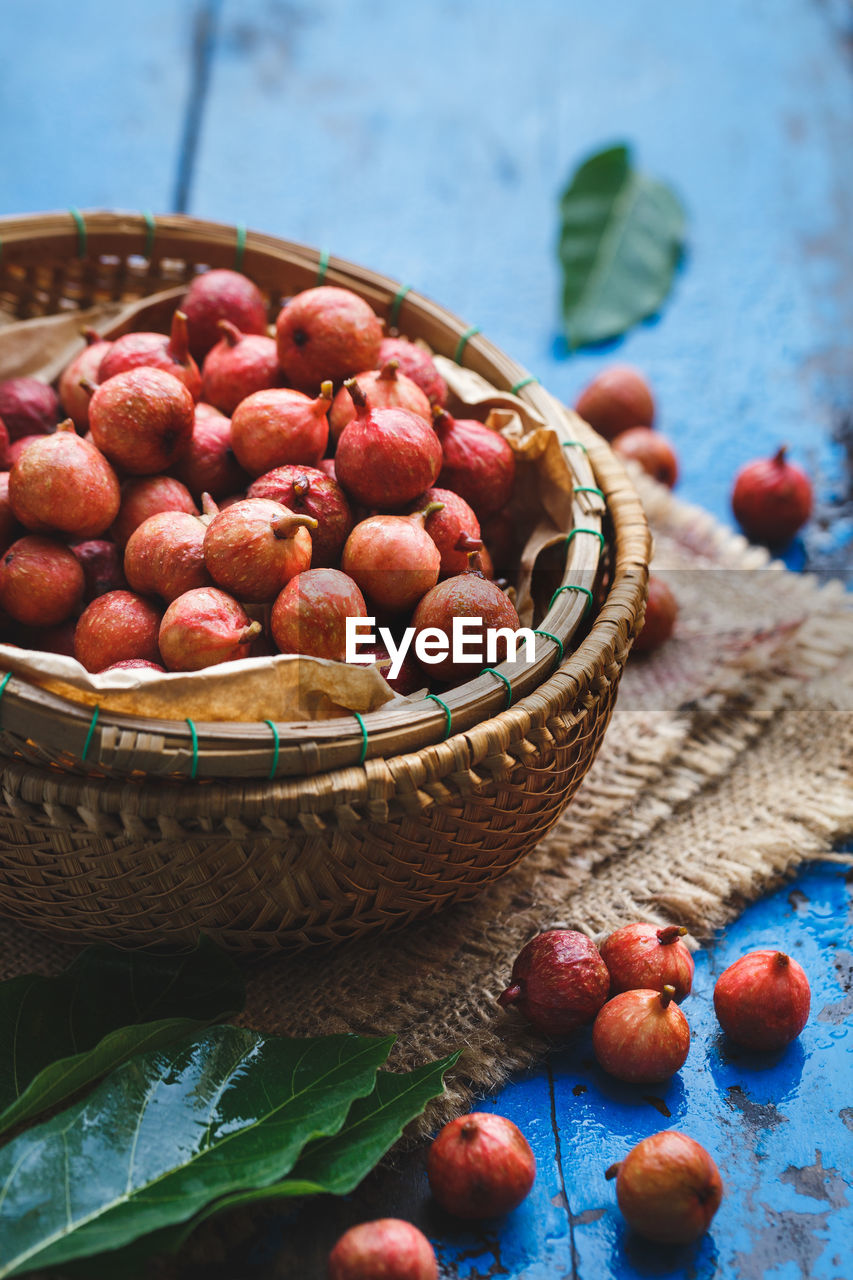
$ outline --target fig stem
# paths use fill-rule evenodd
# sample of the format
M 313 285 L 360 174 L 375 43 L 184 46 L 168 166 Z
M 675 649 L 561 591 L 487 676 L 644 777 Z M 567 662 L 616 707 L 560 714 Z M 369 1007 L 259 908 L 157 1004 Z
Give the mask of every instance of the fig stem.
M 189 361 L 189 353 L 187 319 L 186 314 L 179 310 L 175 311 L 172 321 L 170 339 L 168 350 L 169 356 L 181 365 L 187 365 Z
M 344 386 L 351 398 L 355 407 L 363 410 L 367 408 L 367 401 L 364 393 L 355 378 L 350 378 L 344 381 Z
M 387 381 L 396 381 L 399 368 L 399 360 L 396 358 L 392 358 L 383 365 L 378 375 L 379 379 Z
M 662 989 L 660 996 L 660 1002 L 663 1009 L 667 1008 L 673 999 L 676 993 L 676 989 L 674 986 L 667 984 Z
M 238 641 L 239 644 L 246 644 L 262 633 L 263 629 L 262 624 L 258 621 L 253 621 L 241 631 Z
M 318 526 L 318 522 L 314 517 L 289 512 L 273 518 L 272 523 L 272 530 L 276 538 L 286 539 L 294 537 L 299 527 L 303 527 L 314 531 Z
M 102 341 L 101 336 L 98 331 L 90 327 L 81 328 L 81 335 L 85 340 L 88 346 L 94 345 L 97 342 Z
M 444 509 L 445 504 L 438 501 L 430 501 L 423 509 L 415 513 L 414 518 L 421 519 L 425 522 L 429 516 L 439 511 Z
M 468 1119 L 460 1126 L 460 1135 L 467 1141 L 472 1141 L 477 1135 L 479 1131 L 479 1127 L 476 1121 Z
M 657 933 L 658 940 L 661 945 L 668 945 L 674 943 L 677 939 L 686 935 L 687 929 L 683 926 L 672 925 L 659 929 Z
M 217 503 L 215 502 L 210 493 L 204 492 L 201 496 L 202 513 L 207 516 L 214 516 L 218 514 L 220 509 Z
M 321 384 L 320 392 L 315 403 L 319 405 L 325 413 L 329 403 L 333 399 L 334 389 L 332 381 L 328 380 L 324 380 Z
M 296 497 L 301 498 L 305 496 L 310 490 L 310 479 L 303 474 L 296 477 L 292 484 L 293 493 Z
M 454 546 L 454 550 L 468 553 L 481 551 L 484 545 L 481 539 L 475 538 L 465 531 L 462 531 L 459 536 Z
M 606 1168 L 605 1175 L 606 1180 L 611 1180 L 617 1176 L 621 1167 L 621 1162 L 617 1162 Z
M 786 464 L 787 444 L 784 444 L 779 447 L 772 460 L 776 464 L 782 466 Z
M 232 348 L 236 346 L 243 336 L 239 329 L 229 320 L 223 318 L 218 321 L 218 327 L 222 334 L 223 339 L 227 342 L 228 346 Z
M 498 999 L 499 1006 L 505 1007 L 516 1001 L 521 995 L 522 989 L 520 983 L 513 983 L 502 992 Z
M 59 423 L 56 428 L 56 432 L 71 432 L 76 434 L 76 428 L 72 418 L 67 418 Z
M 780 951 L 776 951 L 774 958 L 774 962 L 777 968 L 781 969 L 788 967 L 790 963 L 790 959 L 788 955 Z
M 97 389 L 97 385 L 87 378 L 83 378 L 79 380 L 79 385 L 90 397 Z

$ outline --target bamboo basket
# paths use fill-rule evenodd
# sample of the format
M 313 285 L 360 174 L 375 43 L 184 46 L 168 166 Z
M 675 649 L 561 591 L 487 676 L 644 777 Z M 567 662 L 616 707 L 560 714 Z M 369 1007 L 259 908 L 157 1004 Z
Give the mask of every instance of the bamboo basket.
M 19 320 L 144 296 L 185 282 L 207 267 L 241 268 L 264 290 L 273 319 L 284 297 L 321 282 L 353 288 L 392 326 L 479 373 L 500 390 L 514 389 L 558 433 L 575 476 L 579 530 L 567 543 L 560 590 L 538 628 L 551 637 L 527 666 L 504 665 L 446 693 L 441 701 L 390 705 L 366 716 L 302 724 L 195 724 L 103 714 L 11 677 L 0 698 L 0 914 L 70 942 L 105 941 L 127 947 L 188 945 L 204 932 L 232 950 L 255 954 L 344 941 L 472 897 L 518 862 L 558 820 L 593 760 L 610 717 L 625 660 L 644 613 L 650 540 L 638 498 L 610 448 L 575 415 L 569 414 L 501 350 L 435 303 L 385 277 L 304 246 L 237 228 L 181 217 L 75 211 L 0 219 L 0 313 Z

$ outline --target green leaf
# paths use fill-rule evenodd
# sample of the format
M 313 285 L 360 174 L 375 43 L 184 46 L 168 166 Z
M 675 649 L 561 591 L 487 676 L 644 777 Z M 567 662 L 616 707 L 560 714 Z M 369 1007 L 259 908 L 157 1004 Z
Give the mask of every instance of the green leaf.
M 270 1039 L 238 1027 L 215 1027 L 191 1044 L 136 1057 L 116 1070 L 88 1098 L 13 1140 L 0 1153 L 0 1278 L 123 1246 L 144 1234 L 188 1219 L 213 1201 L 237 1191 L 264 1186 L 286 1177 L 309 1140 L 338 1132 L 356 1098 L 368 1095 L 394 1040 L 368 1040 L 354 1036 L 332 1036 L 311 1040 Z
M 593 155 L 578 168 L 561 197 L 561 222 L 559 252 L 563 275 L 563 313 L 567 338 L 572 348 L 613 338 L 658 311 L 668 293 L 684 247 L 685 215 L 681 203 L 669 187 L 632 169 L 629 148 L 620 144 Z
M 193 950 L 177 956 L 122 952 L 109 946 L 93 946 L 82 952 L 62 974 L 52 978 L 30 975 L 0 983 L 0 1134 L 64 1100 L 137 1053 L 163 1046 L 202 1030 L 206 1026 L 241 1009 L 245 1000 L 244 979 L 234 962 L 206 938 Z

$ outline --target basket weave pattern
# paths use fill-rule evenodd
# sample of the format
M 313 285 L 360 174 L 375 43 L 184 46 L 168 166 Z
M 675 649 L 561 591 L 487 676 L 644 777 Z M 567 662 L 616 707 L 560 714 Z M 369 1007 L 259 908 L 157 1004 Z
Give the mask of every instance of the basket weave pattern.
M 649 553 L 648 532 L 637 497 L 611 450 L 579 420 L 576 427 L 612 527 L 612 581 L 587 633 L 556 671 L 502 712 L 490 710 L 504 695 L 486 679 L 480 721 L 427 746 L 368 755 L 364 763 L 338 767 L 333 748 L 313 745 L 308 777 L 214 777 L 191 783 L 132 770 L 73 771 L 44 732 L 29 736 L 27 706 L 40 725 L 52 707 L 20 690 L 0 706 L 0 752 L 3 758 L 0 816 L 0 912 L 69 941 L 100 940 L 127 946 L 192 943 L 202 931 L 233 949 L 256 953 L 345 940 L 372 929 L 392 927 L 475 894 L 518 862 L 558 820 L 592 762 L 610 717 L 624 661 L 642 619 Z M 234 266 L 234 229 L 178 218 L 157 220 L 157 240 L 165 257 L 138 264 L 144 228 L 140 217 L 86 214 L 89 229 L 82 262 L 79 229 L 62 215 L 1 221 L 0 306 L 19 317 L 159 289 L 203 265 Z M 282 294 L 316 283 L 317 253 L 250 233 L 245 242 L 245 270 L 270 292 L 272 309 Z M 399 327 L 451 357 L 465 326 L 449 314 L 409 292 Z M 395 283 L 332 258 L 326 280 L 355 288 L 386 317 L 399 290 Z M 466 361 L 498 386 L 513 387 L 526 372 L 479 337 L 466 347 Z M 548 419 L 553 402 L 533 384 L 521 394 Z M 133 728 L 136 746 L 152 734 L 142 719 Z M 573 594 L 559 606 L 583 614 L 582 602 Z

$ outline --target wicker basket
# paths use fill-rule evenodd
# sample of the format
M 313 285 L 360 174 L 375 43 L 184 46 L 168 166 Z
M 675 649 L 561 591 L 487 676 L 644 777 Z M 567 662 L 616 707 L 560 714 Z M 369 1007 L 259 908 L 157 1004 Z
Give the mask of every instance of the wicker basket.
M 353 288 L 399 330 L 480 373 L 498 388 L 513 389 L 559 433 L 574 468 L 584 532 L 569 541 L 559 591 L 540 628 L 557 639 L 538 646 L 538 660 L 517 673 L 508 665 L 451 691 L 438 703 L 392 705 L 365 716 L 303 725 L 197 724 L 100 715 L 11 677 L 3 689 L 0 715 L 2 790 L 0 820 L 0 913 L 69 941 L 109 941 L 122 946 L 183 945 L 206 933 L 232 949 L 256 953 L 345 940 L 473 896 L 527 854 L 561 815 L 594 757 L 609 719 L 625 658 L 643 615 L 650 544 L 639 500 L 608 446 L 493 345 L 427 299 L 371 272 L 298 245 L 235 228 L 185 218 L 76 212 L 0 219 L 0 310 L 17 320 L 138 297 L 187 281 L 203 267 L 240 267 L 265 291 L 273 318 L 283 297 L 322 281 Z M 599 533 L 607 538 L 607 575 L 601 574 Z M 591 621 L 586 607 L 594 590 L 597 605 Z

